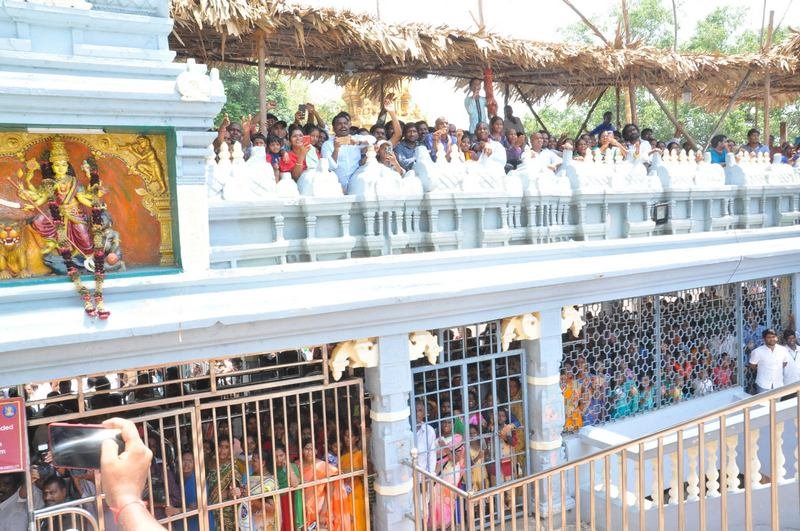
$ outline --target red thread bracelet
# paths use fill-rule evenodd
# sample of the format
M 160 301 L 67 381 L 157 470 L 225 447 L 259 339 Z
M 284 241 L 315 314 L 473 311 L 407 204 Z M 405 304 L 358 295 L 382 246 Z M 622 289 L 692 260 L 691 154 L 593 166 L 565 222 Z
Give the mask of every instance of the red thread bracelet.
M 114 517 L 114 523 L 117 524 L 119 523 L 119 517 L 123 510 L 130 506 L 135 504 L 140 505 L 146 509 L 146 505 L 144 501 L 140 500 L 132 500 L 118 508 L 109 507 Z

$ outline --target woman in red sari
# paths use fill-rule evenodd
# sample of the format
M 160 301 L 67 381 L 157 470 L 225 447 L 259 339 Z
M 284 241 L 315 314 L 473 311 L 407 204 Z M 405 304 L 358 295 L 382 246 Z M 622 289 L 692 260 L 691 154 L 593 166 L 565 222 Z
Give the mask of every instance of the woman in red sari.
M 336 467 L 316 457 L 313 443 L 310 439 L 303 442 L 300 464 L 303 482 L 308 483 L 319 481 L 316 485 L 305 487 L 303 496 L 305 523 L 306 528 L 311 527 L 313 523 L 317 523 L 317 528 L 323 528 L 329 531 L 352 531 L 352 518 L 351 503 L 342 480 L 324 482 L 325 478 L 338 475 L 339 471 Z

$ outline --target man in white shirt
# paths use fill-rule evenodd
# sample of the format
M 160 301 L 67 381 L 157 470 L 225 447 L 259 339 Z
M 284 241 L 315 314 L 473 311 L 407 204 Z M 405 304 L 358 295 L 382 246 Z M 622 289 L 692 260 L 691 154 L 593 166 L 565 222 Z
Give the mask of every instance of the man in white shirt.
M 787 363 L 783 370 L 784 384 L 787 385 L 800 381 L 800 346 L 797 346 L 795 330 L 786 330 L 783 335 L 786 348 L 788 352 L 788 356 Z
M 770 329 L 766 329 L 763 333 L 763 338 L 764 344 L 753 350 L 750 355 L 749 362 L 750 368 L 757 370 L 756 379 L 756 388 L 759 393 L 768 391 L 780 387 L 784 385 L 783 371 L 787 363 L 787 359 L 790 357 L 787 348 L 777 343 L 777 336 L 774 330 Z
M 635 160 L 640 160 L 645 164 L 649 166 L 651 159 L 652 145 L 646 140 L 641 139 L 638 126 L 634 124 L 627 124 L 622 131 L 622 137 L 629 154 Z
M 329 159 L 329 166 L 337 175 L 344 190 L 347 190 L 350 179 L 360 165 L 362 155 L 361 146 L 352 143 L 350 135 L 350 115 L 343 111 L 334 117 L 332 126 L 335 135 L 323 144 L 321 150 L 322 157 Z
M 418 451 L 418 458 L 417 463 L 420 468 L 432 474 L 436 474 L 437 450 L 437 442 L 435 430 L 431 426 L 424 422 L 425 416 L 425 407 L 423 403 L 417 402 L 416 407 L 415 447 Z
M 531 135 L 531 155 L 534 161 L 545 168 L 555 171 L 562 162 L 562 158 L 560 157 L 553 151 L 544 147 L 544 138 L 541 132 L 536 132 Z

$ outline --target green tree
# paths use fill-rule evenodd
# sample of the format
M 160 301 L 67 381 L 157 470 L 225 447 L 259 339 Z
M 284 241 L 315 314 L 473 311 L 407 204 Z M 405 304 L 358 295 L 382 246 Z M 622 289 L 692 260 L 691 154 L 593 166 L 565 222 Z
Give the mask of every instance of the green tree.
M 218 126 L 226 112 L 232 121 L 239 121 L 243 116 L 251 114 L 256 115 L 259 111 L 259 96 L 258 71 L 256 67 L 242 66 L 223 66 L 220 70 L 220 77 L 228 99 L 214 122 Z M 299 105 L 309 101 L 309 84 L 306 79 L 298 76 L 286 76 L 276 69 L 268 69 L 266 76 L 267 101 L 275 101 L 276 107 L 271 112 L 281 119 L 291 123 Z M 343 102 L 339 99 L 319 103 L 316 108 L 329 125 L 332 117 L 344 107 Z
M 220 69 L 220 78 L 225 88 L 227 100 L 220 113 L 214 121 L 217 126 L 222 120 L 226 112 L 232 121 L 238 121 L 244 116 L 250 114 L 257 114 L 259 110 L 259 88 L 257 68 L 237 66 L 229 67 L 225 66 Z M 281 76 L 277 70 L 269 69 L 266 76 L 267 100 L 276 102 L 277 106 L 274 113 L 283 117 L 288 116 L 289 97 L 285 79 Z
M 752 13 L 727 6 L 716 8 L 698 22 L 690 39 L 679 48 L 683 51 L 700 53 L 713 52 L 728 54 L 733 53 L 756 52 L 761 49 L 761 36 L 758 32 L 745 28 L 745 22 Z M 674 29 L 672 18 L 671 2 L 667 0 L 640 0 L 630 5 L 630 23 L 633 40 L 639 39 L 646 45 L 667 49 L 671 49 Z M 748 128 L 760 126 L 758 116 L 763 116 L 763 107 L 761 102 L 745 102 L 733 108 L 718 130 L 739 142 L 744 142 Z M 673 137 L 674 128 L 650 94 L 640 87 L 636 92 L 638 122 L 640 126 L 653 128 L 655 136 L 661 140 Z M 573 136 L 589 109 L 589 105 L 569 105 L 564 108 L 546 104 L 537 110 L 551 131 L 567 132 Z M 684 123 L 685 129 L 700 143 L 706 142 L 719 116 L 694 105 L 678 102 L 677 117 Z M 793 104 L 772 109 L 770 115 L 775 135 L 779 121 L 788 121 L 790 138 L 800 134 L 800 99 Z M 598 13 L 587 13 L 594 24 L 610 39 L 621 22 L 621 10 L 616 6 Z M 582 23 L 578 21 L 559 30 L 567 41 L 598 44 L 597 37 Z M 597 106 L 589 120 L 589 129 L 600 122 L 603 112 L 616 109 L 615 91 L 611 86 Z M 773 43 L 779 43 L 788 36 L 788 30 L 779 27 L 773 38 Z M 623 118 L 627 102 L 622 100 L 620 114 Z M 539 126 L 530 119 L 531 125 L 538 130 Z
M 630 29 L 632 42 L 641 41 L 644 45 L 664 48 L 671 47 L 673 39 L 672 16 L 672 9 L 667 9 L 661 0 L 638 0 L 630 3 L 629 10 Z M 618 3 L 614 3 L 613 8 L 604 10 L 589 17 L 592 22 L 605 37 L 609 41 L 613 42 L 617 29 L 624 35 L 624 24 L 622 11 Z M 598 44 L 599 38 L 582 22 L 575 22 L 564 27 L 558 31 L 567 41 L 588 44 Z

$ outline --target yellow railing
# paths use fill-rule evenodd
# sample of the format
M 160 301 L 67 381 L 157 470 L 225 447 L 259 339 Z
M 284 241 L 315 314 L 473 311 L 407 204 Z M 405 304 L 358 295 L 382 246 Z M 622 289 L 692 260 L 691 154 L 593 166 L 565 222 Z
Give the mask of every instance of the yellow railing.
M 412 459 L 414 481 L 414 517 L 417 530 L 452 528 L 461 531 L 502 528 L 511 530 L 568 528 L 599 530 L 724 530 L 735 527 L 750 531 L 756 527 L 777 530 L 800 527 L 800 484 L 797 448 L 800 437 L 800 384 L 793 384 L 725 407 L 691 420 L 578 459 L 534 475 L 479 492 L 466 492 L 457 487 L 462 482 L 458 465 L 449 467 L 450 475 L 436 476 L 418 468 L 414 452 Z

